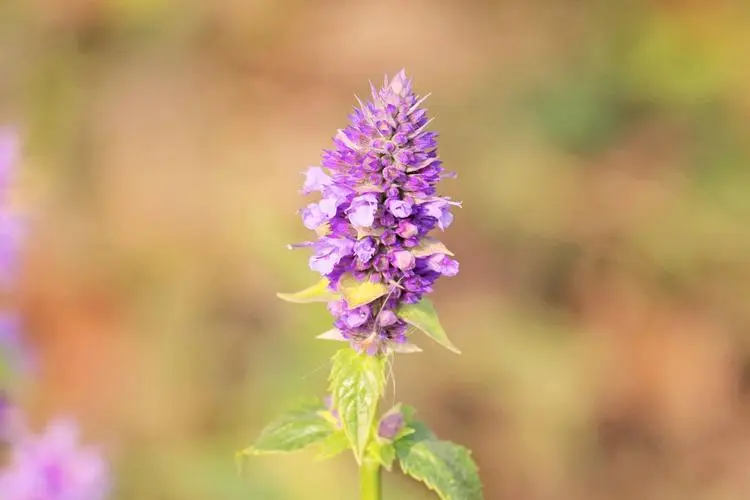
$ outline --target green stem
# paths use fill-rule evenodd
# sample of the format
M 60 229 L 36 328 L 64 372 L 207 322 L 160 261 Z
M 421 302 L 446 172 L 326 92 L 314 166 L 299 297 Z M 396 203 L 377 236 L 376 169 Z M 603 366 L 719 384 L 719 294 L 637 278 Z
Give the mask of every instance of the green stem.
M 381 470 L 379 462 L 373 458 L 365 456 L 362 461 L 359 474 L 360 480 L 360 490 L 361 500 L 381 500 Z

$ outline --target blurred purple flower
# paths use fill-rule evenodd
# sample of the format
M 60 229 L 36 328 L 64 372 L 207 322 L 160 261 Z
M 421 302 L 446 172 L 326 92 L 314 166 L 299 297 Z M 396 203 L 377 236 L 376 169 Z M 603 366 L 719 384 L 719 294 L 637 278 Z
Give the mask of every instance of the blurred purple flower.
M 386 77 L 381 90 L 371 85 L 372 100 L 362 104 L 350 114 L 350 124 L 334 136 L 334 149 L 323 151 L 321 167 L 310 167 L 305 174 L 303 193 L 322 192 L 322 199 L 301 211 L 304 224 L 308 229 L 317 229 L 325 224 L 328 232 L 313 245 L 314 254 L 310 259 L 310 267 L 329 279 L 331 289 L 337 290 L 341 276 L 351 274 L 356 279 L 391 284 L 390 292 L 370 303 L 351 310 L 345 302 L 329 309 L 335 317 L 335 325 L 356 349 L 362 347 L 367 339 L 367 352 L 377 353 L 390 342 L 406 342 L 407 324 L 397 316 L 399 305 L 417 303 L 440 276 L 455 276 L 458 271 L 458 261 L 436 251 L 431 254 L 419 244 L 432 229 L 444 230 L 453 222 L 452 207 L 461 204 L 437 195 L 436 184 L 446 176 L 437 152 L 437 134 L 427 130 L 429 120 L 421 98 L 413 92 L 411 82 L 403 70 L 390 80 Z
M 17 257 L 22 228 L 18 219 L 10 213 L 7 206 L 8 198 L 7 192 L 17 159 L 18 153 L 18 136 L 8 127 L 0 129 L 0 285 L 8 286 L 15 278 L 17 266 Z
M 16 442 L 21 438 L 26 435 L 26 424 L 25 419 L 21 410 L 18 406 L 14 404 L 6 392 L 0 391 L 0 444 L 11 444 Z
M 378 427 L 378 435 L 382 438 L 392 440 L 400 432 L 404 425 L 404 416 L 399 410 L 398 412 L 390 413 L 384 416 L 381 420 Z
M 11 452 L 10 462 L 6 468 L 0 472 L 0 497 L 4 500 L 104 500 L 109 492 L 109 481 L 108 466 L 96 449 L 88 447 L 78 447 L 78 427 L 70 420 L 60 419 L 51 422 L 41 436 L 28 435 L 13 444 Z

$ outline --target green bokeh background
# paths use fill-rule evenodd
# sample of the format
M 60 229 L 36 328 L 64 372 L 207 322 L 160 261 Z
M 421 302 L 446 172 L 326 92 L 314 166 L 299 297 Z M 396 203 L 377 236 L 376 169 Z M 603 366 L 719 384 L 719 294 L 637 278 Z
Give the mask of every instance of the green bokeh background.
M 24 137 L 24 156 L 14 184 L 14 204 L 30 221 L 23 271 L 16 299 L 40 362 L 38 377 L 22 391 L 24 404 L 39 426 L 55 413 L 75 414 L 85 428 L 87 440 L 102 443 L 114 464 L 117 500 L 298 499 L 352 500 L 356 493 L 356 472 L 350 456 L 314 463 L 312 454 L 254 458 L 238 477 L 233 453 L 251 442 L 265 422 L 299 395 L 323 394 L 332 344 L 312 339 L 331 322 L 324 307 L 283 304 L 273 294 L 311 284 L 306 251 L 288 252 L 284 245 L 309 237 L 295 212 L 307 202 L 299 193 L 304 167 L 314 164 L 368 83 L 405 66 L 435 119 L 442 159 L 459 177 L 442 185 L 442 193 L 465 202 L 443 239 L 461 260 L 461 274 L 439 282 L 434 298 L 444 325 L 464 355 L 457 356 L 423 340 L 424 353 L 396 358 L 396 398 L 415 407 L 438 435 L 472 447 L 490 500 L 745 499 L 750 488 L 750 168 L 750 8 L 745 1 L 608 2 L 393 0 L 348 2 L 285 0 L 31 0 L 0 3 L 0 121 L 17 123 Z M 384 479 L 387 500 L 434 498 L 396 472 Z

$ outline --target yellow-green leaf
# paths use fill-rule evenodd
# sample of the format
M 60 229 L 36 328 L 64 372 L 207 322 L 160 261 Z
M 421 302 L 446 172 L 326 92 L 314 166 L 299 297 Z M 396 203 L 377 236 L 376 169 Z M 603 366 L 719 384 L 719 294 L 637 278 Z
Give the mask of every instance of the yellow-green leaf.
M 329 340 L 344 341 L 348 341 L 343 335 L 341 331 L 335 328 L 333 328 L 315 337 L 318 339 Z
M 325 408 L 320 401 L 305 401 L 291 410 L 286 412 L 270 423 L 263 429 L 254 444 L 240 452 L 238 456 L 246 456 L 279 453 L 286 453 L 299 450 L 326 440 L 337 429 L 320 414 Z
M 400 343 L 393 342 L 388 345 L 388 350 L 391 352 L 401 354 L 406 354 L 422 352 L 422 349 L 416 345 L 408 342 Z
M 418 246 L 414 247 L 411 251 L 414 256 L 418 258 L 421 257 L 426 257 L 438 253 L 453 256 L 454 254 L 441 242 L 435 238 L 425 237 Z
M 441 500 L 484 500 L 483 489 L 478 473 L 477 466 L 471 456 L 471 452 L 464 447 L 451 442 L 438 440 L 427 433 L 416 432 L 396 442 L 395 447 L 402 471 L 417 480 L 421 481 L 430 489 L 436 492 Z
M 329 302 L 329 301 L 338 299 L 341 297 L 335 292 L 331 291 L 328 287 L 329 281 L 324 278 L 315 284 L 301 291 L 292 293 L 277 293 L 277 297 L 288 302 L 297 303 Z
M 440 323 L 437 313 L 432 303 L 424 297 L 418 304 L 405 304 L 400 307 L 397 312 L 398 316 L 411 325 L 421 330 L 431 338 L 448 349 L 460 355 L 460 350 L 450 341 L 445 331 Z
M 385 383 L 384 357 L 359 354 L 351 348 L 345 348 L 336 353 L 333 358 L 333 364 L 330 376 L 330 390 L 333 400 L 333 406 L 338 412 L 343 430 L 347 437 L 358 463 L 361 463 L 366 448 L 369 441 L 375 420 L 378 403 L 383 394 Z
M 349 308 L 357 307 L 369 303 L 378 298 L 384 295 L 388 292 L 388 287 L 384 284 L 380 282 L 376 283 L 366 279 L 362 281 L 358 281 L 350 274 L 343 275 L 339 282 L 339 291 L 346 301 Z

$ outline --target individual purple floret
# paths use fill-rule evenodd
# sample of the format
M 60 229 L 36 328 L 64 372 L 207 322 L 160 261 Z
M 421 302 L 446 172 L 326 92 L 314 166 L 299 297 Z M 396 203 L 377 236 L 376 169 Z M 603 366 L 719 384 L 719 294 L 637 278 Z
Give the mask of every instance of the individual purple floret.
M 78 446 L 78 429 L 73 422 L 66 420 L 57 420 L 50 423 L 44 433 L 38 436 L 29 435 L 13 444 L 9 465 L 0 472 L 0 497 L 4 500 L 103 500 L 109 492 L 108 466 L 96 449 Z
M 338 292 L 341 278 L 347 274 L 360 281 L 367 280 L 388 285 L 388 293 L 369 303 L 351 308 L 343 299 L 328 305 L 335 318 L 335 326 L 354 347 L 376 354 L 392 342 L 401 343 L 406 341 L 408 326 L 398 315 L 399 305 L 418 303 L 423 295 L 431 292 L 434 282 L 441 276 L 455 276 L 458 271 L 458 262 L 446 253 L 445 247 L 425 238 L 434 228 L 445 230 L 452 222 L 451 208 L 461 204 L 437 195 L 436 186 L 442 177 L 447 177 L 437 153 L 437 133 L 426 130 L 429 123 L 426 111 L 421 105 L 427 96 L 421 98 L 413 92 L 410 81 L 403 70 L 390 80 L 386 77 L 383 87 L 379 91 L 372 86 L 372 100 L 355 109 L 346 128 L 338 131 L 334 138 L 334 148 L 323 152 L 321 166 L 310 167 L 306 172 L 303 193 L 320 192 L 323 198 L 301 210 L 304 226 L 322 235 L 317 241 L 299 246 L 311 246 L 314 252 L 310 259 L 310 267 L 328 279 L 330 288 Z

